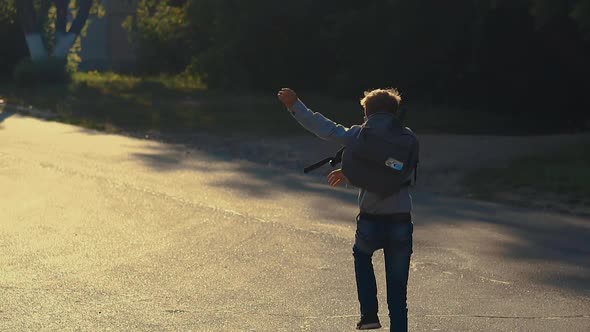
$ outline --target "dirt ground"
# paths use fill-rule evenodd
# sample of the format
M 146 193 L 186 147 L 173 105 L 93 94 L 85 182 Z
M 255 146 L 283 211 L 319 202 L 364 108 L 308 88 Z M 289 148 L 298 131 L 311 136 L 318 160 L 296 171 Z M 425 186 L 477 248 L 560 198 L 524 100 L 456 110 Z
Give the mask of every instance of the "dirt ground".
M 577 134 L 575 135 L 529 136 L 518 137 L 504 136 L 431 135 L 420 135 L 421 150 L 417 189 L 437 193 L 445 193 L 453 196 L 468 197 L 474 196 L 461 183 L 463 178 L 471 172 L 486 167 L 503 167 L 516 158 L 553 152 L 574 144 L 590 141 L 590 134 Z M 310 134 L 291 138 L 263 138 L 236 136 L 230 136 L 222 138 L 196 134 L 184 135 L 179 134 L 152 137 L 158 139 L 187 144 L 191 147 L 217 154 L 225 158 L 236 159 L 243 159 L 267 165 L 293 170 L 302 170 L 305 166 L 331 155 L 338 150 L 338 146 L 314 137 Z M 496 193 L 494 200 L 512 204 L 556 211 L 590 215 L 590 206 L 568 203 L 568 198 L 550 193 L 532 193 L 524 190 L 520 192 Z M 321 176 L 327 174 L 331 169 L 328 165 L 309 176 Z

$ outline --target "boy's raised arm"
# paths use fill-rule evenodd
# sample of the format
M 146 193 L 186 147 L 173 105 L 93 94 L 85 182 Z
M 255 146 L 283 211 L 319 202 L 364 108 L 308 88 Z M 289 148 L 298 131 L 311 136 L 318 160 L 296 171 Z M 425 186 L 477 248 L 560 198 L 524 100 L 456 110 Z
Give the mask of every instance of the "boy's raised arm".
M 294 118 L 306 129 L 320 138 L 338 143 L 344 145 L 348 145 L 352 143 L 358 134 L 361 127 L 357 125 L 348 128 L 336 123 L 322 115 L 321 113 L 313 112 L 306 107 L 301 100 L 298 99 L 294 91 L 290 89 L 282 89 L 278 94 L 278 98 L 283 102 Z

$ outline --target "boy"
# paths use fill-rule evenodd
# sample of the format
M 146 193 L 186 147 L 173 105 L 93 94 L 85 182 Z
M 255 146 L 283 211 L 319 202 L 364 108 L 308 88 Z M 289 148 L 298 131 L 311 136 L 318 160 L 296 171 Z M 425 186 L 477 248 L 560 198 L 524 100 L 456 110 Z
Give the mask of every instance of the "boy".
M 354 263 L 358 297 L 360 304 L 361 317 L 356 329 L 362 330 L 382 328 L 378 316 L 377 287 L 372 261 L 372 254 L 379 249 L 384 249 L 387 291 L 387 299 L 391 326 L 390 331 L 408 331 L 406 295 L 412 244 L 413 225 L 411 219 L 412 200 L 406 185 L 397 193 L 386 198 L 360 188 L 358 200 L 360 212 L 357 218 L 357 227 L 353 249 Z M 353 144 L 363 126 L 357 125 L 347 128 L 328 119 L 321 114 L 313 112 L 306 107 L 293 90 L 285 88 L 278 92 L 278 98 L 287 108 L 295 119 L 306 129 L 321 138 L 347 146 Z M 365 112 L 365 124 L 375 128 L 385 128 L 391 125 L 392 121 L 399 121 L 397 118 L 401 97 L 396 89 L 378 89 L 366 92 L 361 102 Z M 335 186 L 348 181 L 340 168 L 328 174 L 329 185 Z

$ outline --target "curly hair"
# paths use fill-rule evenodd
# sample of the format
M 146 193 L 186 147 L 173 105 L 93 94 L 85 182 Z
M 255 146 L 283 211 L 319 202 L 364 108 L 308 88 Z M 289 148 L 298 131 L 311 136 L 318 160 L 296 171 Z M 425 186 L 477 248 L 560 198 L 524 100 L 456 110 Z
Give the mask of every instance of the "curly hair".
M 397 115 L 398 110 L 400 104 L 402 100 L 401 95 L 397 89 L 393 88 L 388 88 L 384 89 L 376 89 L 369 91 L 364 91 L 364 97 L 360 100 L 360 104 L 362 105 L 365 110 L 366 114 L 369 115 L 380 112 L 389 112 Z

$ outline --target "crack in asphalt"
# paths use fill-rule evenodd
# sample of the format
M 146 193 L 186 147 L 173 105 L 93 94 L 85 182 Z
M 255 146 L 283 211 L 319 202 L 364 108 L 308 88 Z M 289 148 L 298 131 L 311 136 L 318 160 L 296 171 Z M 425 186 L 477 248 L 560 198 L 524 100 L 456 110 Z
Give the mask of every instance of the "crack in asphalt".
M 410 313 L 410 317 L 420 317 L 443 318 L 474 318 L 497 319 L 514 319 L 537 320 L 551 320 L 574 319 L 585 319 L 590 318 L 590 315 L 586 315 L 582 314 L 578 315 L 565 315 L 543 316 L 513 316 L 491 315 L 475 314 L 471 315 L 465 314 L 450 314 L 442 315 L 433 314 L 411 315 Z M 275 313 L 268 313 L 264 315 L 272 316 L 296 318 L 309 319 L 327 319 L 350 318 L 356 318 L 360 315 L 344 315 L 322 316 L 314 316 L 294 315 Z
M 571 319 L 590 318 L 590 315 L 569 315 L 547 316 L 512 316 L 490 315 L 466 315 L 460 314 L 438 315 L 427 314 L 420 317 L 450 318 L 476 318 L 499 319 L 516 319 L 539 320 L 550 320 Z
M 409 317 L 420 318 L 472 318 L 495 319 L 511 319 L 515 320 L 519 319 L 526 320 L 555 320 L 578 319 L 589 319 L 590 315 L 586 315 L 582 314 L 578 315 L 531 316 L 511 316 L 493 315 L 475 314 L 471 315 L 465 314 L 421 314 L 415 315 L 409 314 Z M 244 312 L 243 313 L 228 311 L 215 312 L 221 314 L 246 315 L 258 315 L 290 318 L 316 320 L 314 319 L 331 319 L 354 318 L 358 318 L 359 314 L 345 315 L 313 316 L 299 315 L 295 315 L 283 313 Z
M 589 319 L 590 315 L 583 314 L 575 315 L 560 315 L 538 316 L 512 316 L 496 315 L 474 314 L 419 314 L 415 315 L 409 314 L 410 317 L 419 318 L 419 317 L 426 318 L 472 318 L 495 319 L 508 319 L 539 320 L 555 320 L 578 319 Z M 306 319 L 314 320 L 315 319 L 331 319 L 354 318 L 358 318 L 359 314 L 330 315 L 326 316 L 315 316 L 297 315 L 282 313 L 247 312 L 237 312 L 225 310 L 223 311 L 214 311 L 213 313 L 220 314 L 243 315 L 258 315 L 289 318 Z M 183 312 L 191 312 L 190 310 Z

